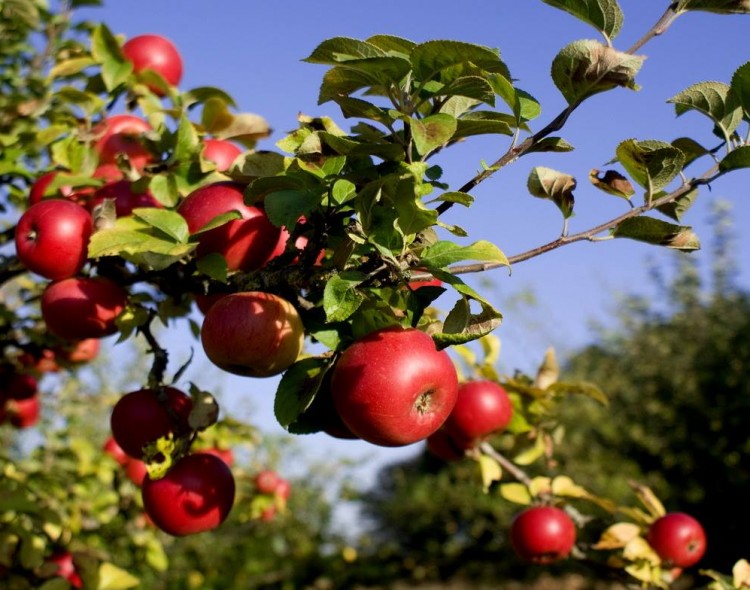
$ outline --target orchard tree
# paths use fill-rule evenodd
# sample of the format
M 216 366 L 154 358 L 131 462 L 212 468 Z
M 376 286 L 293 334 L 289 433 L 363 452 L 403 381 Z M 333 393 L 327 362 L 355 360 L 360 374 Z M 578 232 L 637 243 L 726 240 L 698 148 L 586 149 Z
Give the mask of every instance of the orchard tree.
M 513 257 L 450 221 L 454 207 L 471 207 L 475 188 L 528 154 L 574 149 L 559 133 L 591 96 L 617 89 L 636 90 L 645 45 L 688 11 L 747 14 L 750 7 L 742 0 L 682 0 L 664 3 L 665 15 L 628 50 L 614 46 L 624 18 L 616 0 L 546 0 L 594 28 L 600 38 L 572 41 L 552 60 L 551 78 L 567 103 L 559 114 L 539 123 L 541 106 L 516 80 L 497 49 L 454 40 L 414 41 L 382 33 L 363 40 L 339 37 L 322 41 L 305 60 L 326 67 L 318 101 L 335 103 L 353 126 L 347 131 L 331 118 L 300 114 L 298 128 L 277 143 L 278 152 L 254 148 L 271 131 L 262 116 L 240 112 L 228 93 L 213 87 L 179 88 L 184 65 L 176 48 L 159 35 L 120 39 L 103 24 L 77 23 L 71 10 L 92 0 L 72 0 L 53 14 L 41 0 L 3 0 L 1 28 L 0 168 L 6 227 L 3 235 L 3 412 L 17 429 L 32 425 L 41 403 L 28 378 L 44 360 L 64 363 L 83 343 L 112 336 L 146 342 L 152 366 L 136 389 L 122 393 L 111 414 L 112 434 L 126 465 L 146 467 L 138 477 L 146 516 L 167 534 L 181 536 L 217 529 L 228 517 L 242 486 L 220 456 L 197 452 L 216 426 L 219 407 L 205 383 L 180 383 L 186 366 L 173 368 L 156 326 L 191 328 L 209 359 L 224 371 L 254 378 L 281 375 L 274 406 L 279 423 L 293 435 L 327 431 L 385 446 L 400 446 L 442 436 L 442 446 L 479 462 L 485 492 L 497 489 L 506 500 L 528 505 L 508 528 L 519 557 L 546 563 L 570 557 L 606 565 L 643 585 L 667 587 L 682 562 L 650 528 L 667 510 L 647 486 L 633 486 L 640 506 L 624 506 L 575 484 L 575 473 L 550 473 L 542 461 L 561 440 L 554 430 L 556 409 L 573 392 L 607 400 L 594 384 L 559 382 L 554 356 L 547 356 L 536 377 L 501 378 L 494 366 L 501 311 L 461 276 L 519 263 L 574 242 L 626 238 L 686 251 L 699 248 L 698 236 L 682 221 L 701 187 L 750 164 L 750 148 L 744 144 L 750 117 L 750 64 L 742 65 L 728 81 L 696 83 L 668 99 L 677 114 L 699 112 L 715 136 L 710 146 L 689 137 L 624 139 L 611 156 L 611 169 L 590 171 L 591 186 L 628 201 L 627 211 L 587 229 L 571 232 L 576 177 L 553 168 L 536 165 L 527 176 L 530 195 L 553 202 L 563 217 L 561 237 Z M 65 520 L 50 528 L 10 507 L 0 564 L 13 587 L 62 586 L 112 587 L 107 561 L 81 568 L 60 552 L 77 529 Z M 489 444 L 485 427 L 455 432 L 466 416 L 463 382 L 482 380 L 499 386 L 511 402 L 490 432 L 506 429 L 502 446 Z M 481 134 L 507 138 L 507 148 L 456 188 L 445 184 L 440 153 Z M 232 147 L 218 153 L 210 140 L 229 141 L 244 148 L 227 167 Z M 740 587 L 745 563 L 740 560 L 733 582 L 714 574 L 718 587 Z M 594 531 L 586 511 L 604 511 L 610 518 Z M 450 307 L 446 314 L 432 305 L 439 296 Z M 476 355 L 469 343 L 482 342 L 484 354 Z M 286 491 L 273 493 L 282 508 Z M 193 302 L 206 317 L 196 321 Z

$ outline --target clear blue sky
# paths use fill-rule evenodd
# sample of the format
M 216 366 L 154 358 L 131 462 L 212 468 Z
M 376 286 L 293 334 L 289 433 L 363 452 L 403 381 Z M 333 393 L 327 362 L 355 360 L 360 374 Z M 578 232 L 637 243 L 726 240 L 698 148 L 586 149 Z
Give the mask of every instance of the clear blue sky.
M 301 62 L 321 40 L 335 36 L 362 38 L 381 32 L 421 41 L 438 38 L 463 40 L 499 48 L 514 77 L 542 103 L 543 115 L 533 126 L 537 130 L 557 114 L 565 104 L 549 78 L 550 63 L 560 48 L 575 39 L 598 38 L 595 30 L 537 0 L 411 1 L 382 0 L 372 3 L 332 0 L 320 2 L 254 2 L 243 0 L 196 2 L 181 0 L 109 0 L 104 8 L 85 11 L 91 18 L 105 21 L 114 32 L 129 37 L 144 33 L 159 33 L 172 39 L 183 55 L 185 66 L 183 89 L 211 84 L 229 91 L 242 110 L 265 116 L 276 131 L 258 147 L 274 150 L 274 143 L 295 126 L 296 113 L 333 116 L 345 128 L 350 124 L 341 118 L 332 104 L 317 106 L 317 92 L 324 67 Z M 594 97 L 575 114 L 561 135 L 577 148 L 572 154 L 525 157 L 478 188 L 476 205 L 467 212 L 452 210 L 450 221 L 467 228 L 472 239 L 490 239 L 511 256 L 556 238 L 562 221 L 554 205 L 530 197 L 524 187 L 531 167 L 545 165 L 577 176 L 576 215 L 571 221 L 571 233 L 583 230 L 623 212 L 628 204 L 591 188 L 586 178 L 591 168 L 604 168 L 618 143 L 626 138 L 672 140 L 685 134 L 715 146 L 708 120 L 692 114 L 677 118 L 666 99 L 694 83 L 711 79 L 728 82 L 733 71 L 750 58 L 744 44 L 750 30 L 749 17 L 703 14 L 681 16 L 667 34 L 648 43 L 641 52 L 649 56 L 637 81 L 644 88 L 638 93 L 620 90 Z M 506 314 L 506 322 L 497 333 L 503 340 L 503 369 L 510 371 L 517 367 L 531 371 L 550 343 L 564 351 L 590 340 L 589 320 L 606 318 L 616 302 L 616 294 L 649 291 L 645 260 L 651 256 L 667 265 L 669 257 L 656 248 L 625 240 L 570 246 L 516 266 L 511 277 L 501 270 L 490 273 L 498 289 L 492 299 Z M 686 219 L 704 238 L 704 250 L 694 254 L 706 270 L 710 261 L 710 236 L 706 231 L 709 205 L 716 198 L 731 199 L 739 235 L 740 283 L 750 288 L 750 223 L 749 172 L 745 169 L 702 191 L 702 197 Z M 491 163 L 507 148 L 507 137 L 470 141 L 440 160 L 453 189 L 472 177 L 483 159 Z M 280 433 L 271 411 L 275 380 L 223 379 L 231 400 L 246 399 L 255 409 L 250 418 L 269 432 Z M 626 22 L 615 46 L 624 50 L 643 34 L 669 4 L 667 0 L 621 0 Z M 219 376 L 206 369 L 198 351 L 194 368 L 186 376 L 208 389 Z M 532 311 L 514 312 L 508 303 L 527 289 L 534 293 L 540 304 Z M 362 443 L 346 443 L 340 449 L 367 454 L 374 449 Z M 387 450 L 377 456 L 392 460 L 400 451 Z M 310 439 L 329 447 L 320 434 Z

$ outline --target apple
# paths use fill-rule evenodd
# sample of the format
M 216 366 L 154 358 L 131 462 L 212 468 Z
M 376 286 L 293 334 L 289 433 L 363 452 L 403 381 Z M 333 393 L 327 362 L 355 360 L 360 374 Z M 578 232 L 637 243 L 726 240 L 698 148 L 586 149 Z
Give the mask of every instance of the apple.
M 54 354 L 63 364 L 70 365 L 78 365 L 90 362 L 98 356 L 101 347 L 100 340 L 96 338 L 88 338 L 63 346 L 59 346 L 54 349 Z
M 226 463 L 228 467 L 232 467 L 234 463 L 234 455 L 232 449 L 226 449 L 215 447 L 209 447 L 200 449 L 193 451 L 196 453 L 204 453 L 213 455 L 221 459 Z
M 547 564 L 567 557 L 576 541 L 576 528 L 574 522 L 564 510 L 551 506 L 534 506 L 523 511 L 516 516 L 512 523 L 510 530 L 510 540 L 517 555 L 524 560 L 540 564 Z
M 205 315 L 212 306 L 219 300 L 227 295 L 227 293 L 215 293 L 211 294 L 195 294 L 194 298 L 196 305 L 201 312 Z
M 164 402 L 160 401 L 157 390 L 145 388 L 125 394 L 114 406 L 110 420 L 112 436 L 125 453 L 134 458 L 141 459 L 146 445 L 170 434 L 180 435 L 189 431 L 188 417 L 192 409 L 191 397 L 179 390 L 171 387 L 164 387 L 163 391 L 166 398 Z
M 212 454 L 198 453 L 182 457 L 163 478 L 154 481 L 147 475 L 142 483 L 142 496 L 145 511 L 158 528 L 174 536 L 181 536 L 206 531 L 216 528 L 226 519 L 233 505 L 235 493 L 235 483 L 231 471 L 224 461 Z
M 33 205 L 41 201 L 45 198 L 70 198 L 73 193 L 73 189 L 67 186 L 59 187 L 56 192 L 46 197 L 45 194 L 48 188 L 59 172 L 58 170 L 53 170 L 40 175 L 31 186 L 29 192 L 29 206 Z
M 40 420 L 41 407 L 39 395 L 38 394 L 28 398 L 19 400 L 10 399 L 6 401 L 5 410 L 7 418 L 12 425 L 17 428 L 22 429 L 28 428 L 33 426 Z
M 0 386 L 3 395 L 6 399 L 21 400 L 27 399 L 34 396 L 38 393 L 38 384 L 36 379 L 32 375 L 20 373 L 14 373 L 3 379 Z
M 439 429 L 426 439 L 427 450 L 434 456 L 443 461 L 448 462 L 456 461 L 465 457 L 465 452 L 474 446 L 472 441 L 455 441 L 444 427 Z
M 47 559 L 47 562 L 57 565 L 56 576 L 61 577 L 68 581 L 74 588 L 82 588 L 83 584 L 82 580 L 77 572 L 73 561 L 73 557 L 71 553 L 67 551 L 62 551 L 57 553 L 56 553 Z
M 463 383 L 459 386 L 457 400 L 454 407 L 445 423 L 444 428 L 454 441 L 475 441 L 506 428 L 510 422 L 513 414 L 513 407 L 505 389 L 495 382 L 488 380 L 478 380 Z
M 50 283 L 41 295 L 41 313 L 47 327 L 51 333 L 63 339 L 76 341 L 91 338 L 100 338 L 117 332 L 115 320 L 124 309 L 127 303 L 127 294 L 123 288 L 113 281 L 102 277 L 94 278 L 70 278 Z
M 240 156 L 243 152 L 241 148 L 234 144 L 226 140 L 211 138 L 203 139 L 203 155 L 204 159 L 216 164 L 216 168 L 219 172 L 223 172 L 229 169 L 236 158 Z
M 22 353 L 16 358 L 21 366 L 35 374 L 41 374 L 51 372 L 59 372 L 60 366 L 57 361 L 56 354 L 54 350 L 46 348 L 35 350 L 27 350 Z
M 401 446 L 424 440 L 441 427 L 456 403 L 458 387 L 456 370 L 447 352 L 437 349 L 431 337 L 418 329 L 394 326 L 376 330 L 348 347 L 333 368 L 331 390 L 335 407 L 340 417 L 352 433 L 371 443 L 384 446 Z
M 92 209 L 103 202 L 106 198 L 114 200 L 115 209 L 117 217 L 125 217 L 131 215 L 134 208 L 147 207 L 152 207 L 161 208 L 162 204 L 154 198 L 152 194 L 148 191 L 138 193 L 133 191 L 133 183 L 127 180 L 120 180 L 104 185 L 95 192 L 90 203 Z
M 147 467 L 145 462 L 134 458 L 129 458 L 127 462 L 124 466 L 125 472 L 126 475 L 131 482 L 138 487 L 142 487 L 145 478 L 147 474 Z
M 705 553 L 707 544 L 705 532 L 700 522 L 690 515 L 680 512 L 672 512 L 665 515 L 656 520 L 650 527 L 647 536 L 647 541 L 658 555 L 671 566 L 682 568 L 690 567 L 698 563 Z
M 255 486 L 257 491 L 262 494 L 274 494 L 281 479 L 279 475 L 274 470 L 265 469 L 256 474 L 254 481 Z
M 260 515 L 260 520 L 264 522 L 269 522 L 273 521 L 277 513 L 277 509 L 275 504 L 271 504 L 264 508 Z
M 422 281 L 413 280 L 409 281 L 408 285 L 410 289 L 415 290 L 424 287 L 442 287 L 442 280 L 435 278 L 431 279 Z M 424 269 L 420 268 L 416 268 L 412 271 L 416 273 L 419 272 L 424 273 L 429 272 Z
M 98 137 L 94 147 L 99 155 L 100 164 L 117 164 L 117 158 L 118 154 L 126 155 L 131 163 L 137 170 L 141 170 L 154 159 L 152 155 L 141 142 L 140 135 L 152 131 L 150 124 L 137 116 L 123 114 L 110 116 L 97 125 L 93 131 Z
M 177 86 L 182 79 L 183 65 L 181 56 L 174 44 L 163 36 L 152 34 L 143 34 L 132 38 L 125 42 L 122 47 L 123 54 L 133 65 L 133 72 L 138 73 L 148 69 L 159 74 L 172 86 Z M 156 94 L 161 95 L 161 89 L 149 86 Z
M 131 459 L 115 440 L 111 435 L 106 440 L 102 447 L 102 450 L 109 455 L 121 466 L 125 466 Z
M 48 199 L 31 206 L 21 217 L 15 229 L 15 242 L 18 258 L 27 269 L 47 279 L 56 280 L 72 277 L 80 271 L 87 259 L 87 251 L 89 240 L 93 230 L 93 223 L 90 213 L 78 204 L 62 199 Z
M 292 304 L 282 298 L 270 293 L 258 292 L 239 292 L 225 296 L 214 303 L 205 316 L 201 330 L 201 339 L 204 350 L 211 361 L 225 371 L 243 376 L 266 377 L 281 373 L 296 361 L 302 349 L 304 337 L 304 328 L 298 313 Z
M 283 478 L 279 478 L 274 493 L 275 496 L 281 499 L 285 502 L 288 500 L 291 494 L 291 485 L 289 481 Z
M 243 185 L 231 182 L 220 182 L 204 186 L 190 193 L 180 204 L 177 211 L 186 219 L 190 233 L 194 234 L 219 215 L 233 211 L 238 212 L 242 218 L 230 221 L 220 226 L 201 233 L 198 237 L 197 255 L 201 257 L 211 253 L 221 254 L 226 259 L 229 270 L 253 271 L 263 267 L 275 252 L 280 244 L 284 245 L 282 230 L 274 226 L 261 208 L 244 204 Z

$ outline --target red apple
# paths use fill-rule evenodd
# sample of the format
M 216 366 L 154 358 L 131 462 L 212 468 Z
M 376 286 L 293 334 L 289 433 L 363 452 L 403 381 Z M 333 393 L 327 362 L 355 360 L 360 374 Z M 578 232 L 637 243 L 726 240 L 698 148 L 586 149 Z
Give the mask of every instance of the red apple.
M 47 559 L 47 563 L 52 563 L 58 565 L 55 576 L 64 578 L 75 588 L 82 588 L 83 584 L 82 580 L 76 570 L 71 553 L 67 551 L 62 551 L 53 555 Z
M 40 350 L 28 351 L 24 351 L 19 355 L 17 360 L 22 366 L 35 374 L 40 374 L 59 371 L 60 367 L 57 361 L 55 350 L 45 348 Z
M 20 400 L 7 400 L 5 407 L 6 416 L 10 423 L 15 427 L 21 429 L 32 427 L 39 421 L 41 412 L 41 407 L 39 395 Z
M 541 564 L 547 564 L 567 557 L 576 541 L 576 527 L 569 515 L 561 509 L 551 506 L 536 506 L 527 509 L 518 514 L 511 525 L 510 534 L 511 543 L 517 555 L 524 560 Z
M 33 205 L 39 202 L 45 198 L 69 198 L 73 193 L 73 188 L 65 186 L 58 188 L 56 192 L 45 197 L 45 193 L 52 182 L 59 173 L 56 169 L 43 174 L 37 178 L 35 182 L 31 185 L 29 193 L 29 205 Z
M 131 215 L 134 208 L 149 207 L 162 208 L 161 203 L 154 198 L 152 194 L 148 191 L 141 193 L 137 193 L 133 191 L 133 183 L 127 180 L 121 180 L 106 184 L 100 188 L 95 192 L 91 201 L 91 205 L 92 209 L 103 202 L 106 198 L 114 200 L 116 215 L 118 217 L 125 217 Z
M 690 567 L 698 563 L 705 553 L 707 544 L 705 532 L 700 522 L 690 515 L 679 512 L 673 512 L 665 515 L 656 520 L 651 526 L 647 535 L 648 542 L 654 550 L 668 565 L 683 568 Z
M 48 279 L 57 280 L 71 277 L 80 271 L 87 259 L 87 251 L 89 240 L 93 230 L 93 224 L 90 213 L 78 204 L 62 199 L 48 199 L 31 206 L 20 218 L 16 227 L 15 240 L 17 255 L 22 264 L 31 271 Z
M 429 280 L 419 281 L 413 280 L 409 281 L 409 286 L 413 291 L 422 287 L 427 287 L 431 286 L 436 287 L 442 287 L 442 280 L 435 278 Z M 424 269 L 417 268 L 412 272 L 420 272 L 422 273 L 429 272 Z
M 154 159 L 152 155 L 139 140 L 141 135 L 152 130 L 150 124 L 137 116 L 122 114 L 124 115 L 114 115 L 106 119 L 94 128 L 94 133 L 99 136 L 95 144 L 95 148 L 99 155 L 100 164 L 117 164 L 117 154 L 125 154 L 133 166 L 139 170 Z
M 219 458 L 209 454 L 199 453 L 182 457 L 162 479 L 153 480 L 148 476 L 143 480 L 142 493 L 144 508 L 148 515 L 160 529 L 174 536 L 179 536 L 202 532 L 216 528 L 226 519 L 233 505 L 235 492 L 235 482 L 229 467 Z
M 345 350 L 333 370 L 331 390 L 335 407 L 343 421 L 354 434 L 371 443 L 386 446 L 402 446 L 426 439 L 442 425 L 455 405 L 458 387 L 456 370 L 446 351 L 438 351 L 431 337 L 422 331 L 413 328 L 389 327 L 372 332 Z
M 497 382 L 486 380 L 465 382 L 459 386 L 456 404 L 445 423 L 444 427 L 449 435 L 456 441 L 475 441 L 506 428 L 510 422 L 513 414 L 512 404 L 505 390 Z
M 212 362 L 225 371 L 240 375 L 256 377 L 267 377 L 281 373 L 294 363 L 302 349 L 304 337 L 304 326 L 294 306 L 283 298 L 265 292 L 241 292 L 227 295 L 219 300 L 209 309 L 204 319 L 201 331 L 201 340 L 207 356 Z
M 133 458 L 129 458 L 127 462 L 124 466 L 126 475 L 131 482 L 138 487 L 142 487 L 144 479 L 148 473 L 146 463 L 138 459 Z
M 426 439 L 427 449 L 432 455 L 446 462 L 450 462 L 459 460 L 465 457 L 466 450 L 471 449 L 474 443 L 465 441 L 458 442 L 451 437 L 444 427 L 439 429 Z
M 256 474 L 254 481 L 255 486 L 257 491 L 262 494 L 274 494 L 281 479 L 279 475 L 274 470 L 265 469 Z
M 35 396 L 38 392 L 38 384 L 36 379 L 32 375 L 20 373 L 14 373 L 2 380 L 1 388 L 3 396 L 7 399 L 22 400 Z
M 216 169 L 221 172 L 228 170 L 236 158 L 243 153 L 242 149 L 236 145 L 228 141 L 219 139 L 209 138 L 203 140 L 204 147 L 203 150 L 203 155 L 205 159 L 216 164 Z
M 250 271 L 258 269 L 265 265 L 282 241 L 282 231 L 272 224 L 262 209 L 244 204 L 243 185 L 230 182 L 219 182 L 199 188 L 186 197 L 177 210 L 186 220 L 191 234 L 195 233 L 219 215 L 235 210 L 241 215 L 241 219 L 236 219 L 198 235 L 197 255 L 201 257 L 211 253 L 219 253 L 226 259 L 229 270 L 237 270 Z
M 276 488 L 274 492 L 274 495 L 286 502 L 289 498 L 291 494 L 291 485 L 289 481 L 283 478 L 279 478 Z
M 207 295 L 201 294 L 195 294 L 194 298 L 196 305 L 201 312 L 205 315 L 212 306 L 219 300 L 227 295 L 227 293 L 216 293 Z
M 99 338 L 115 333 L 117 329 L 115 320 L 127 305 L 127 294 L 123 288 L 111 280 L 101 277 L 95 278 L 70 278 L 48 284 L 41 297 L 41 308 L 42 316 L 50 332 L 65 340 L 81 340 L 91 338 Z
M 272 522 L 276 515 L 277 509 L 275 504 L 271 504 L 262 510 L 260 516 L 260 520 L 264 522 Z
M 102 447 L 103 451 L 109 455 L 121 466 L 125 466 L 131 459 L 119 445 L 111 435 L 105 442 Z
M 192 409 L 191 397 L 179 390 L 171 387 L 165 387 L 163 391 L 166 398 L 163 404 L 159 399 L 157 390 L 143 389 L 126 394 L 114 405 L 110 421 L 113 438 L 128 455 L 138 459 L 142 458 L 144 446 L 170 434 L 183 434 L 189 431 L 188 417 Z
M 55 356 L 61 360 L 64 364 L 71 365 L 78 365 L 90 362 L 98 356 L 101 347 L 100 340 L 96 338 L 89 338 L 68 344 L 67 346 L 56 347 L 54 351 Z
M 228 467 L 232 467 L 234 463 L 234 455 L 232 449 L 224 449 L 216 447 L 211 447 L 195 450 L 195 453 L 204 453 L 213 455 L 221 459 L 226 463 Z
M 127 59 L 133 63 L 133 70 L 137 73 L 147 70 L 151 70 L 159 74 L 172 86 L 177 86 L 182 78 L 183 64 L 181 56 L 174 44 L 163 36 L 152 34 L 144 34 L 132 38 L 125 42 L 122 48 L 123 53 Z M 157 94 L 161 94 L 159 88 L 150 88 Z

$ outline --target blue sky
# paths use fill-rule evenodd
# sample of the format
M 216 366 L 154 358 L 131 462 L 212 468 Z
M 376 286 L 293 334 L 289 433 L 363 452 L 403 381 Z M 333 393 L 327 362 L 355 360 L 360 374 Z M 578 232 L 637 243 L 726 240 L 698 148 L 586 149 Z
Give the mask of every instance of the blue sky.
M 274 149 L 274 143 L 295 127 L 297 113 L 333 116 L 344 129 L 349 125 L 331 104 L 317 105 L 317 94 L 324 67 L 300 62 L 324 39 L 335 36 L 362 38 L 378 33 L 394 34 L 414 40 L 456 39 L 499 48 L 519 86 L 534 95 L 542 104 L 542 117 L 532 125 L 538 130 L 565 106 L 549 75 L 551 60 L 564 45 L 576 39 L 597 38 L 595 30 L 537 0 L 411 1 L 381 0 L 376 3 L 329 0 L 321 2 L 256 2 L 245 0 L 186 2 L 182 0 L 109 0 L 104 8 L 85 11 L 90 18 L 104 21 L 116 33 L 130 37 L 144 33 L 159 33 L 173 40 L 184 57 L 183 89 L 213 84 L 232 94 L 241 110 L 264 115 L 274 129 L 272 137 L 260 143 L 259 148 Z M 626 202 L 595 190 L 586 180 L 590 168 L 602 168 L 613 158 L 616 145 L 625 138 L 670 140 L 686 135 L 715 146 L 709 121 L 691 113 L 677 119 L 667 99 L 692 84 L 709 79 L 728 82 L 734 70 L 750 58 L 745 46 L 750 18 L 699 13 L 682 16 L 665 35 L 653 40 L 639 52 L 648 56 L 639 78 L 641 92 L 618 90 L 594 97 L 572 116 L 561 135 L 577 149 L 569 154 L 529 156 L 502 171 L 475 190 L 476 205 L 466 212 L 453 209 L 446 220 L 468 229 L 471 239 L 490 239 L 511 256 L 558 237 L 562 221 L 554 205 L 529 197 L 525 187 L 530 169 L 541 164 L 577 176 L 576 215 L 570 222 L 571 233 L 584 230 L 627 210 Z M 591 320 L 607 321 L 621 293 L 650 293 L 646 260 L 652 258 L 667 266 L 671 258 L 661 250 L 624 239 L 605 243 L 572 245 L 518 265 L 510 276 L 502 269 L 489 274 L 496 287 L 491 297 L 507 318 L 497 333 L 503 341 L 502 368 L 510 373 L 517 367 L 531 372 L 549 344 L 563 352 L 591 340 Z M 705 270 L 710 264 L 710 237 L 705 228 L 711 204 L 717 198 L 732 200 L 739 239 L 740 284 L 750 288 L 750 233 L 749 171 L 745 170 L 721 180 L 703 194 L 685 220 L 704 238 L 704 250 L 693 254 Z M 251 404 L 251 420 L 271 433 L 281 433 L 271 411 L 275 381 L 225 378 L 207 368 L 198 347 L 195 365 L 186 376 L 205 388 L 214 386 L 205 379 L 222 382 L 235 409 Z M 507 149 L 507 137 L 494 137 L 469 142 L 440 156 L 446 179 L 455 189 L 474 175 L 482 160 L 493 161 Z M 621 0 L 626 23 L 614 46 L 625 50 L 651 26 L 670 2 L 666 0 Z M 311 439 L 345 452 L 368 454 L 375 450 L 364 443 L 332 443 L 317 434 Z M 528 291 L 539 301 L 535 308 L 518 308 L 517 301 Z M 384 461 L 403 451 L 388 450 L 376 453 Z M 701 164 L 687 171 L 694 174 L 704 171 Z

